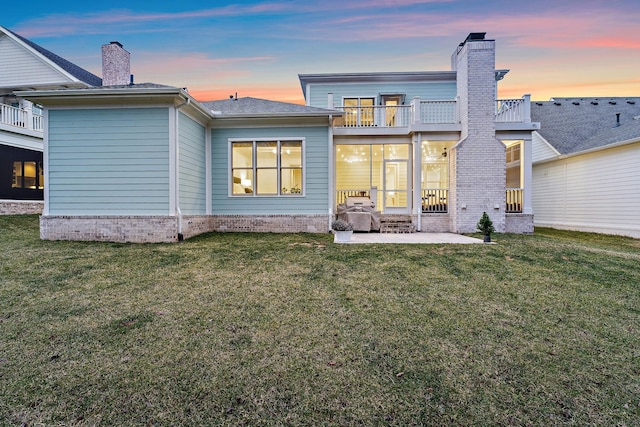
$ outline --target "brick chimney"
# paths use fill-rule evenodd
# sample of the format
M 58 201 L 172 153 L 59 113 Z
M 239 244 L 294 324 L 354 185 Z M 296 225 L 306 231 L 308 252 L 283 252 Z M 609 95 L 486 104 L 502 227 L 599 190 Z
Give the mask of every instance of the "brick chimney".
M 130 53 L 123 48 L 122 44 L 116 41 L 110 43 L 102 46 L 102 64 L 103 86 L 122 85 L 129 85 L 131 76 L 130 69 Z
M 452 149 L 450 154 L 455 158 L 454 169 L 450 179 L 450 198 L 454 203 L 454 208 L 451 213 L 455 231 L 459 233 L 474 232 L 476 224 L 485 211 L 491 217 L 497 232 L 505 232 L 506 154 L 505 145 L 496 137 L 495 120 L 496 75 L 495 66 L 495 41 L 486 39 L 484 33 L 471 33 L 464 42 L 457 47 L 452 56 L 452 65 L 457 74 L 457 88 L 461 125 L 461 140 Z

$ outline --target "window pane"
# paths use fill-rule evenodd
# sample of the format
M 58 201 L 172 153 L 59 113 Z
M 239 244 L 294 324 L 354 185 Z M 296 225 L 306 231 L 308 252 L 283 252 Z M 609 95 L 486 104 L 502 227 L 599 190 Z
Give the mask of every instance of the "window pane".
M 24 188 L 37 189 L 36 183 L 36 179 L 37 175 L 36 170 L 36 162 L 24 162 L 23 185 Z
M 42 162 L 39 162 L 38 165 L 39 175 L 38 188 L 40 189 L 44 189 L 44 171 L 43 167 Z
M 236 195 L 253 194 L 253 171 L 250 169 L 241 170 L 243 169 L 239 169 L 233 170 L 233 179 L 232 194 Z
M 360 99 L 360 105 L 363 106 L 373 106 L 374 104 L 374 99 L 372 98 L 364 98 Z
M 301 142 L 283 142 L 281 145 L 281 167 L 301 167 L 302 163 L 302 155 Z
M 238 143 L 232 143 L 232 165 L 234 168 L 243 167 L 252 167 L 252 151 L 253 143 L 249 142 L 242 142 Z
M 294 169 L 283 169 L 281 172 L 281 190 L 282 194 L 302 194 L 302 170 L 298 168 Z
M 13 165 L 12 187 L 13 188 L 22 188 L 23 186 L 22 171 L 22 162 L 14 162 Z
M 385 154 L 385 159 L 409 159 L 409 146 L 405 144 L 384 144 Z
M 258 168 L 263 167 L 277 167 L 277 142 L 260 142 L 256 144 L 257 146 L 256 154 L 257 156 L 256 164 Z
M 277 169 L 259 169 L 256 171 L 257 175 L 257 189 L 256 193 L 260 195 L 267 195 L 265 194 L 273 195 L 278 194 L 277 177 Z

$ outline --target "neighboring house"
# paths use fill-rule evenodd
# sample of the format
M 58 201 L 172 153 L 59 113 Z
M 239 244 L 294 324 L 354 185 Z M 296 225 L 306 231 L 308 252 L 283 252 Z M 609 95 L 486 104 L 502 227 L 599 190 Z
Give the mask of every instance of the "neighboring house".
M 0 213 L 22 213 L 41 212 L 43 204 L 44 174 L 43 165 L 43 124 L 41 107 L 15 94 L 16 91 L 25 90 L 101 86 L 100 78 L 24 38 L 0 26 Z
M 534 102 L 531 107 L 532 119 L 541 123 L 541 129 L 534 134 L 533 145 L 533 205 L 536 213 L 535 225 L 562 229 L 624 235 L 640 238 L 640 97 L 617 98 L 555 98 L 547 102 Z
M 175 241 L 208 231 L 328 232 L 338 206 L 349 196 L 370 197 L 385 218 L 409 219 L 418 231 L 474 232 L 477 221 L 486 210 L 499 232 L 532 233 L 531 176 L 532 132 L 540 127 L 531 121 L 529 97 L 496 101 L 496 84 L 508 71 L 495 69 L 495 41 L 485 39 L 484 33 L 472 33 L 452 54 L 452 71 L 299 75 L 306 106 L 249 98 L 232 98 L 221 101 L 199 103 L 184 89 L 149 84 L 132 84 L 121 79 L 103 87 L 26 91 L 18 94 L 43 106 L 48 130 L 45 139 L 45 206 L 41 221 L 41 238 L 148 242 Z M 128 76 L 128 60 L 121 63 L 121 76 Z

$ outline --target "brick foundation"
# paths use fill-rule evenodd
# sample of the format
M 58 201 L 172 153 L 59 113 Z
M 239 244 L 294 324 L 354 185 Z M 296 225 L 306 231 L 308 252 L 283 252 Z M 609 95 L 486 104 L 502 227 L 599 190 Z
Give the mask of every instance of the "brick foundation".
M 165 216 L 40 216 L 40 237 L 44 240 L 106 241 L 115 242 L 149 243 L 174 242 L 178 240 L 178 228 L 177 217 Z
M 533 214 L 505 214 L 505 233 L 524 234 L 530 234 L 534 232 Z
M 442 233 L 447 233 L 452 232 L 451 225 L 451 219 L 449 214 L 421 214 L 421 232 Z
M 41 214 L 43 210 L 44 205 L 44 201 L 28 201 L 6 200 L 0 200 L 0 215 L 11 215 L 34 214 Z
M 212 230 L 220 232 L 263 232 L 286 233 L 308 232 L 311 233 L 325 233 L 329 231 L 330 227 L 330 220 L 329 215 L 215 215 L 211 217 Z

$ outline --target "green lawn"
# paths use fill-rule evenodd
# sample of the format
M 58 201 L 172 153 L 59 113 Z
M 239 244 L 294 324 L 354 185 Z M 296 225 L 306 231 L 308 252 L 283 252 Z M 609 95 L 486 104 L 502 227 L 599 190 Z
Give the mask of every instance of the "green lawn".
M 495 245 L 334 245 L 330 235 L 209 234 L 180 243 L 144 245 L 39 241 L 36 216 L 0 216 L 0 425 L 15 426 L 150 426 L 159 425 L 424 426 L 460 425 L 469 426 L 633 426 L 640 425 L 640 240 L 540 229 L 532 236 L 494 235 Z

